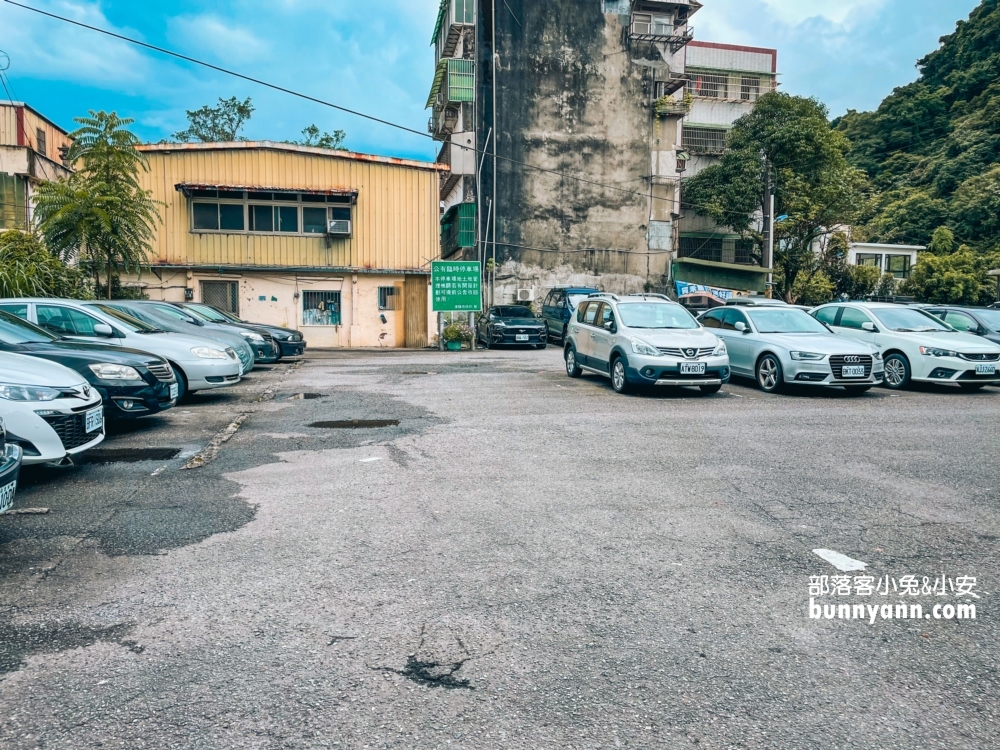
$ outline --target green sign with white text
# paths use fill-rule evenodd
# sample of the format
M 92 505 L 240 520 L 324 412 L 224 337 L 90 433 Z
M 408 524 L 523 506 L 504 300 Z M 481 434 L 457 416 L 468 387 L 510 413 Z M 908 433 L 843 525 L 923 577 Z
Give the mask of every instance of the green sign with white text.
M 432 266 L 433 312 L 478 312 L 482 310 L 481 289 L 481 266 L 479 262 L 463 262 L 433 261 Z

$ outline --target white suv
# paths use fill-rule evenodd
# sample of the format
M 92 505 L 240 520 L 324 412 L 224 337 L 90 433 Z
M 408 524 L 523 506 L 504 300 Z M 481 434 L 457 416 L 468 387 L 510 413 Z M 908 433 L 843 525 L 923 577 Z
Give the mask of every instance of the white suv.
M 567 374 L 578 378 L 584 370 L 610 377 L 615 391 L 623 394 L 633 386 L 645 385 L 698 387 L 705 393 L 716 393 L 730 378 L 730 363 L 725 343 L 703 327 L 684 307 L 659 295 L 643 295 L 623 296 L 603 293 L 592 295 L 580 303 L 569 325 L 564 350 Z
M 918 308 L 884 303 L 850 302 L 824 305 L 812 311 L 812 315 L 827 325 L 837 334 L 875 345 L 883 355 L 886 386 L 892 389 L 903 389 L 912 381 L 955 384 L 967 390 L 977 390 L 987 385 L 1000 383 L 1000 346 L 975 335 L 959 332 L 937 318 Z

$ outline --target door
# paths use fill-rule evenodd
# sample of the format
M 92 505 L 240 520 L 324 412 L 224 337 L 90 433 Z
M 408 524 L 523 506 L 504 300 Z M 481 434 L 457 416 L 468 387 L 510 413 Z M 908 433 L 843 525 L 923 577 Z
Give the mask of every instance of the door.
M 864 311 L 851 307 L 844 307 L 834 327 L 835 331 L 852 339 L 871 344 L 877 344 L 878 333 L 864 330 L 864 324 L 870 323 L 878 327 L 873 319 Z M 885 347 L 879 346 L 880 350 Z
M 75 340 L 106 343 L 121 345 L 121 333 L 99 319 L 77 309 L 50 303 L 36 303 L 35 312 L 38 325 L 53 334 Z M 111 327 L 113 333 L 111 337 L 99 335 L 95 330 L 98 325 Z
M 578 309 L 576 317 L 569 325 L 576 345 L 577 360 L 579 364 L 593 367 L 589 359 L 593 351 L 593 344 L 594 324 L 601 302 L 583 302 Z
M 563 330 L 566 324 L 566 319 L 564 313 L 566 296 L 564 291 L 560 290 L 553 290 L 548 297 L 543 308 L 543 317 L 548 326 L 548 330 L 553 336 L 560 337 L 563 335 Z
M 731 367 L 734 371 L 747 375 L 753 375 L 756 364 L 757 342 L 757 336 L 752 331 L 749 320 L 743 312 L 735 308 L 726 308 L 723 313 L 721 330 L 713 331 L 718 334 L 725 340 L 729 353 Z M 743 323 L 746 328 L 746 332 L 737 330 L 736 323 Z
M 611 305 L 603 302 L 595 318 L 595 329 L 592 336 L 592 349 L 591 356 L 593 362 L 592 366 L 604 372 L 610 373 L 610 360 L 611 350 L 617 337 L 614 333 L 607 330 L 606 326 L 610 323 L 616 323 L 614 311 Z
M 403 314 L 405 323 L 404 344 L 406 348 L 422 349 L 428 346 L 428 286 L 426 276 L 406 276 L 403 283 Z
M 202 302 L 223 311 L 239 316 L 239 281 L 201 281 Z
M 981 335 L 981 325 L 969 315 L 965 313 L 954 311 L 947 311 L 945 314 L 937 316 L 944 319 L 947 324 L 959 331 L 973 334 L 974 335 Z

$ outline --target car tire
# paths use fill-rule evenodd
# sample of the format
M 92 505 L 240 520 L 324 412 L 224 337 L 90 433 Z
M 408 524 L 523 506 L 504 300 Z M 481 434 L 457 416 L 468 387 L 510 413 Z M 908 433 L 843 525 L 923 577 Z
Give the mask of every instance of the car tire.
M 177 403 L 179 403 L 184 396 L 188 393 L 188 383 L 186 377 L 181 369 L 171 362 L 171 366 L 174 372 L 178 385 L 178 392 Z
M 582 374 L 582 369 L 577 362 L 575 349 L 572 345 L 566 348 L 565 353 L 566 368 L 567 374 L 570 378 L 579 378 Z
M 275 343 L 275 347 L 276 353 L 275 364 L 281 361 L 283 357 L 282 351 L 279 343 Z
M 900 390 L 905 388 L 911 383 L 911 369 L 910 364 L 906 356 L 900 353 L 894 353 L 885 357 L 884 364 L 884 383 L 886 387 L 892 390 Z
M 721 384 L 716 384 L 712 385 L 704 385 L 699 387 L 701 392 L 706 395 L 712 395 L 717 393 L 721 390 L 722 386 Z
M 987 385 L 984 383 L 959 383 L 961 389 L 968 392 L 975 392 L 982 389 Z
M 492 347 L 492 335 L 490 329 L 487 329 L 485 338 L 483 342 L 483 348 L 486 350 L 490 350 Z
M 628 380 L 626 364 L 623 358 L 619 356 L 614 359 L 611 364 L 611 374 L 612 386 L 615 392 L 619 394 L 627 394 L 631 389 L 631 385 Z
M 772 354 L 766 354 L 759 360 L 755 369 L 756 378 L 758 386 L 761 390 L 767 393 L 776 393 L 780 391 L 784 385 L 783 372 L 780 362 L 776 356 Z
M 854 395 L 861 395 L 870 391 L 873 386 L 848 386 L 843 389 L 849 394 Z

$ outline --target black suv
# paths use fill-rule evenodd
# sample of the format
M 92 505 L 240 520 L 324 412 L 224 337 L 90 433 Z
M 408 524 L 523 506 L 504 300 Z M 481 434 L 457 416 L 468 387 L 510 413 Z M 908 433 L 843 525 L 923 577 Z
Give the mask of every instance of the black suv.
M 45 359 L 62 365 L 80 373 L 102 396 L 106 414 L 110 418 L 135 418 L 160 412 L 175 406 L 178 395 L 178 384 L 171 366 L 164 360 L 151 354 L 111 345 L 65 340 L 15 316 L 0 310 L 0 351 L 9 352 Z

